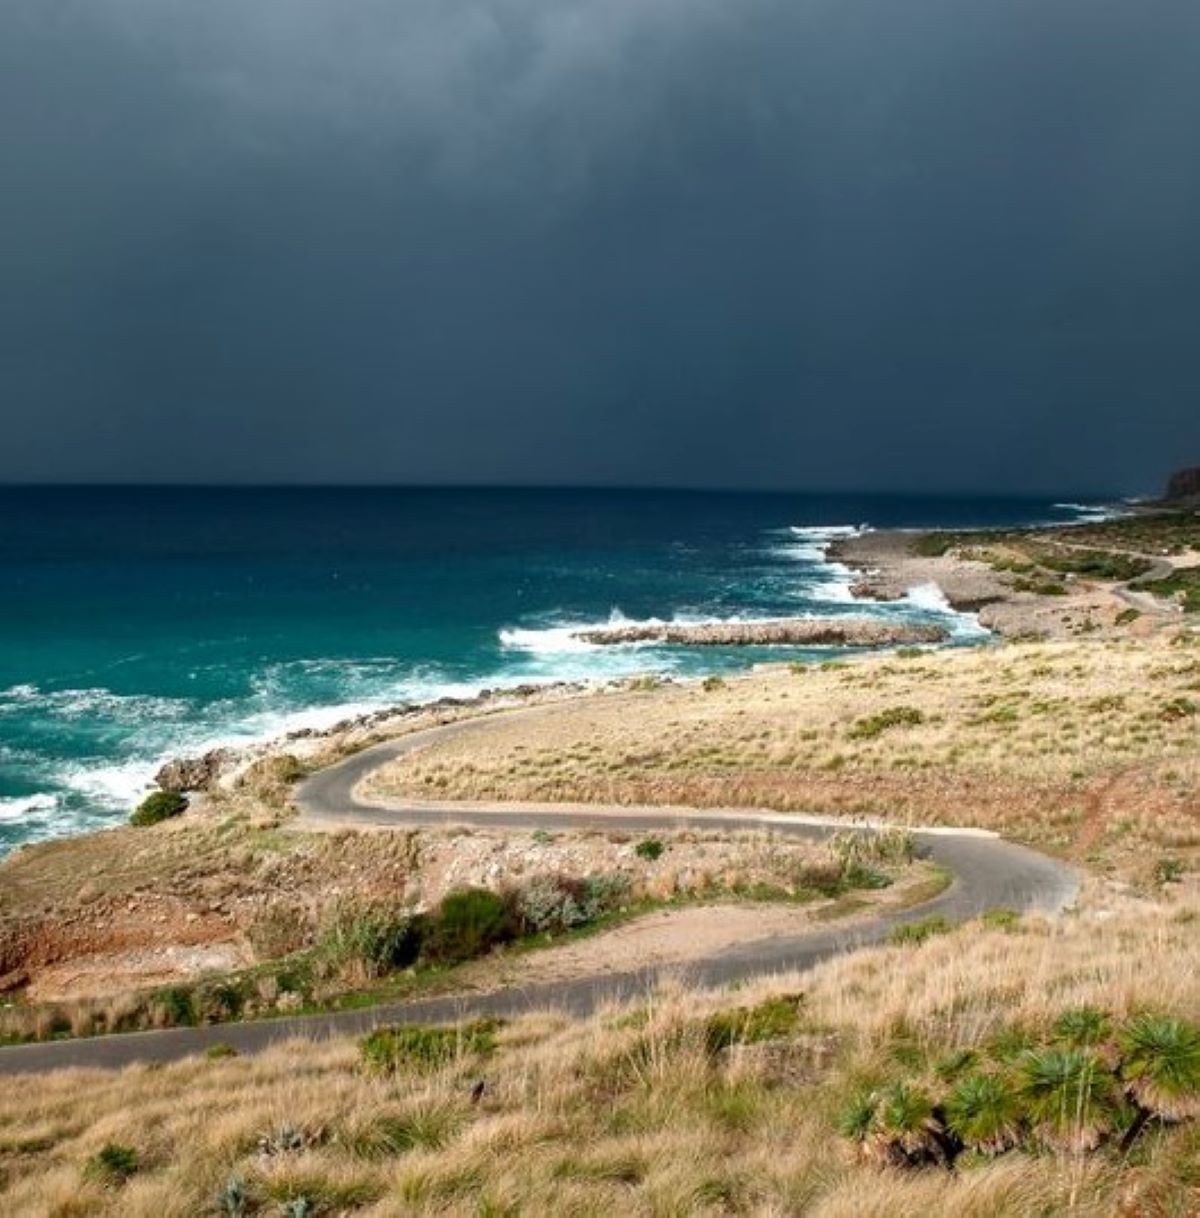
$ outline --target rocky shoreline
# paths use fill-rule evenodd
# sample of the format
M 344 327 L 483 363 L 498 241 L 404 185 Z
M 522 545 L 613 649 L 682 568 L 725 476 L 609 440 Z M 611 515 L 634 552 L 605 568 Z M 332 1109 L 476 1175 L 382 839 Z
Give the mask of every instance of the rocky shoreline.
M 914 587 L 931 584 L 936 586 L 954 611 L 976 614 L 988 606 L 1011 599 L 1012 589 L 989 564 L 955 556 L 927 557 L 914 553 L 913 546 L 920 533 L 898 530 L 863 533 L 834 541 L 828 551 L 828 558 L 849 568 L 857 577 L 850 590 L 856 598 L 888 602 L 904 598 Z
M 698 646 L 843 646 L 870 647 L 942 643 L 949 639 L 948 629 L 938 625 L 900 621 L 890 622 L 861 617 L 783 619 L 743 622 L 720 622 L 691 624 L 669 623 L 643 623 L 609 626 L 577 632 L 572 637 L 592 645 L 613 646 L 649 642 L 653 643 Z

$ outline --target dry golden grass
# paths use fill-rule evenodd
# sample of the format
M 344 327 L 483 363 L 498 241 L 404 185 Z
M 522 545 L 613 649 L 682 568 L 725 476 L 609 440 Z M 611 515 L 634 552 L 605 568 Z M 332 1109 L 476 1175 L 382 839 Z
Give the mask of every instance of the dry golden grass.
M 409 1068 L 393 1077 L 365 1074 L 352 1042 L 286 1046 L 255 1059 L 191 1060 L 162 1068 L 133 1068 L 116 1075 L 75 1071 L 5 1088 L 0 1100 L 0 1213 L 19 1215 L 183 1216 L 214 1212 L 218 1195 L 233 1178 L 242 1181 L 255 1213 L 280 1213 L 284 1200 L 308 1197 L 318 1214 L 753 1214 L 878 1215 L 1191 1214 L 1200 1206 L 1200 1132 L 1192 1125 L 1161 1130 L 1128 1162 L 1111 1152 L 1086 1159 L 1018 1154 L 960 1171 L 883 1172 L 855 1161 L 833 1132 L 833 1120 L 858 1076 L 894 1067 L 895 1048 L 939 1050 L 978 1043 L 1002 1025 L 1044 1023 L 1066 1008 L 1087 1001 L 1120 1014 L 1147 1006 L 1194 1016 L 1200 1009 L 1200 947 L 1197 905 L 1136 902 L 1092 889 L 1083 914 L 1006 931 L 974 924 L 916 947 L 881 947 L 832 962 L 804 977 L 761 981 L 733 994 L 699 994 L 671 985 L 640 1003 L 577 1022 L 554 1014 L 531 1015 L 500 1031 L 500 1050 L 490 1058 L 463 1057 L 429 1073 Z M 801 1023 L 786 1041 L 747 1047 L 716 1058 L 703 1049 L 702 1022 L 708 1012 L 802 991 Z M 108 1142 L 136 1149 L 143 1167 L 124 1185 L 105 1184 L 88 1172 L 88 1161 Z M 483 1098 L 472 1104 L 471 1087 L 483 1079 Z
M 908 823 L 984 826 L 1081 859 L 1134 865 L 1164 852 L 1192 854 L 1200 844 L 1200 652 L 1193 639 L 1162 636 L 1138 640 L 1028 644 L 861 659 L 844 665 L 762 671 L 709 690 L 692 685 L 589 698 L 531 718 L 494 721 L 485 730 L 442 742 L 373 776 L 366 790 L 384 796 L 754 807 L 879 816 Z M 889 710 L 915 711 L 920 720 L 871 733 L 871 718 Z

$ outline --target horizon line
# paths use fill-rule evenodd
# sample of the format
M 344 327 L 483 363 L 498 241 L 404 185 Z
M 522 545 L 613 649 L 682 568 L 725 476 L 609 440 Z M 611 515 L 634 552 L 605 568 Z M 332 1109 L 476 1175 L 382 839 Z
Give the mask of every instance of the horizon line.
M 1073 488 L 1018 490 L 1007 490 L 997 487 L 924 490 L 854 486 L 765 487 L 635 483 L 443 482 L 310 481 L 17 480 L 0 480 L 0 490 L 286 491 L 325 490 L 358 491 L 567 492 L 791 496 L 800 495 L 857 495 L 915 499 L 960 498 L 1005 498 L 1015 500 L 1040 500 L 1066 495 L 1099 502 L 1149 497 L 1153 493 Z

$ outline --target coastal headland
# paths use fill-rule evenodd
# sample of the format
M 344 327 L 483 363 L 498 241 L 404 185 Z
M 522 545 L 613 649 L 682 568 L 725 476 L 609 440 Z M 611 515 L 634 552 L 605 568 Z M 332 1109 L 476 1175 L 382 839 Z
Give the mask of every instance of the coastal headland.
M 521 1208 L 560 1203 L 574 1171 L 586 1171 L 588 1204 L 616 1187 L 595 1163 L 627 1159 L 637 1200 L 698 1184 L 681 1166 L 709 1156 L 758 1174 L 761 1199 L 782 1199 L 796 1173 L 820 1184 L 809 1209 L 827 1214 L 949 1212 L 1016 1212 L 1036 1195 L 1102 1214 L 1118 1187 L 1103 1131 L 1069 1178 L 1052 1156 L 999 1152 L 970 1174 L 879 1174 L 836 1133 L 858 1078 L 916 1078 L 931 1064 L 1017 1034 L 1040 1046 L 1067 1011 L 1093 1007 L 1120 1027 L 1146 1009 L 1182 1016 L 1200 1009 L 1200 961 L 1189 923 L 1200 914 L 1200 634 L 1195 625 L 1200 519 L 1190 510 L 1135 514 L 1067 529 L 867 534 L 838 540 L 829 556 L 854 570 L 856 595 L 889 601 L 929 584 L 994 633 L 983 646 L 939 648 L 940 635 L 859 634 L 852 616 L 825 663 L 763 663 L 747 673 L 684 683 L 653 674 L 596 687 L 536 686 L 378 713 L 260 746 L 179 760 L 159 776 L 187 809 L 150 828 L 128 827 L 22 849 L 0 864 L 3 1069 L 112 1068 L 132 1060 L 211 1052 L 148 1074 L 136 1067 L 120 1075 L 121 1111 L 100 1097 L 108 1074 L 65 1072 L 0 1100 L 0 1125 L 40 1130 L 41 1151 L 1 1150 L 11 1212 L 47 1212 L 55 1189 L 107 1214 L 122 1197 L 86 1168 L 103 1137 L 138 1144 L 145 1166 L 124 1188 L 126 1205 L 205 1205 L 236 1177 L 257 1206 L 304 1196 L 334 1212 L 455 1212 L 501 1192 Z M 436 1066 L 394 1059 L 385 1078 L 406 1080 L 406 1099 L 385 1094 L 352 1038 L 381 1023 L 489 1018 L 488 1031 L 463 1032 Z M 1180 1165 L 1193 1133 L 1182 1118 L 1156 1132 L 1141 1172 L 1120 1177 L 1135 1207 L 1187 1196 Z M 447 951 L 451 910 L 463 891 L 505 923 L 479 952 Z M 792 622 L 679 634 L 679 644 L 795 643 Z M 221 1134 L 201 1135 L 182 1098 L 201 1086 L 234 1096 Z M 401 1151 L 351 1149 L 422 1113 L 440 1113 L 438 1130 Z M 635 1143 L 587 1098 L 600 1085 L 624 1119 L 662 1130 Z M 820 1176 L 802 1144 L 839 1144 L 838 1177 Z M 492 1151 L 500 1137 L 523 1158 L 519 1182 Z M 643 627 L 616 627 L 588 643 L 639 643 Z M 263 1152 L 283 1123 L 301 1140 L 296 1150 Z M 159 1131 L 144 1147 L 131 1123 L 150 1112 Z M 95 1096 L 88 1122 L 67 1120 L 80 1094 Z M 286 1077 L 288 1112 L 267 1113 Z M 654 1107 L 670 1093 L 682 1124 Z

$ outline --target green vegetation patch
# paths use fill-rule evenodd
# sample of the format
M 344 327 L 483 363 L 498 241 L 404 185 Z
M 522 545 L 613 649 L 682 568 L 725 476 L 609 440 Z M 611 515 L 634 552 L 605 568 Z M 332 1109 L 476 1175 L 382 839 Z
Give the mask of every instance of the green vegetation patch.
M 936 936 L 947 933 L 953 929 L 952 924 L 942 915 L 932 915 L 925 918 L 896 926 L 889 933 L 888 942 L 894 945 L 919 945 Z
M 405 1067 L 421 1070 L 438 1069 L 466 1057 L 490 1055 L 496 1048 L 496 1033 L 503 1024 L 499 1020 L 484 1019 L 453 1026 L 403 1025 L 376 1029 L 360 1041 L 360 1056 L 365 1067 L 372 1071 L 393 1071 Z
M 138 1151 L 126 1145 L 115 1143 L 107 1143 L 89 1159 L 85 1169 L 85 1175 L 109 1185 L 121 1185 L 140 1170 L 141 1163 Z
M 844 1106 L 837 1123 L 841 1135 L 858 1144 L 865 1158 L 890 1167 L 952 1166 L 964 1153 L 988 1159 L 1015 1150 L 1086 1155 L 1114 1142 L 1127 1154 L 1145 1128 L 1200 1118 L 1200 1025 L 1171 1016 L 1144 1012 L 1121 1024 L 1098 1008 L 1082 1007 L 1065 1011 L 1039 1035 L 1026 1028 L 1008 1028 L 980 1050 L 961 1051 L 962 1069 L 936 1072 L 937 1083 L 928 1077 L 895 1079 L 857 1091 Z
M 1189 568 L 1177 571 L 1165 578 L 1138 583 L 1138 589 L 1149 592 L 1161 598 L 1177 598 L 1181 603 L 1186 613 L 1200 613 L 1200 568 Z
M 138 806 L 130 816 L 130 824 L 137 827 L 148 827 L 180 815 L 188 808 L 188 800 L 183 794 L 171 791 L 157 791 L 146 797 Z
M 706 1020 L 704 1027 L 706 1049 L 713 1054 L 736 1044 L 747 1044 L 786 1038 L 796 1030 L 800 1021 L 800 1011 L 803 995 L 784 995 L 768 999 L 752 1007 L 744 1007 L 715 1013 Z
M 858 720 L 850 727 L 849 734 L 850 738 L 859 740 L 872 739 L 893 728 L 919 725 L 924 722 L 924 715 L 919 709 L 909 706 L 895 706 L 883 710 L 875 714 Z

